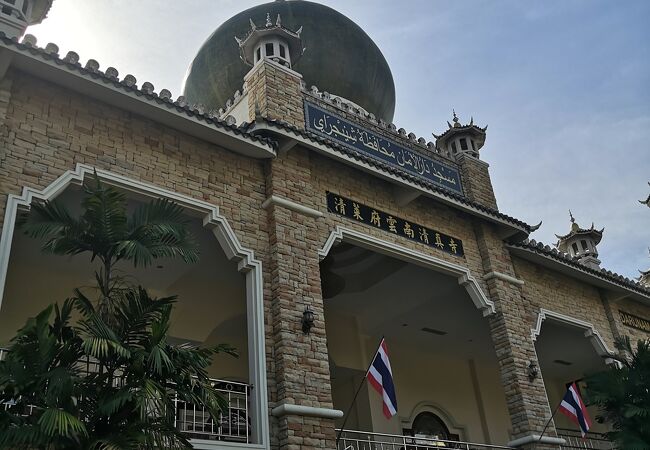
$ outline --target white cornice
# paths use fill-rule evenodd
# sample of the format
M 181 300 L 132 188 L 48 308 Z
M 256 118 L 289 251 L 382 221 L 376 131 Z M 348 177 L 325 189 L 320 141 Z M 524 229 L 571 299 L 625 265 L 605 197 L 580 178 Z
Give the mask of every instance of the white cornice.
M 325 216 L 323 213 L 317 210 L 278 196 L 273 195 L 269 197 L 262 203 L 262 207 L 265 209 L 272 205 L 277 205 L 301 214 L 305 215 L 309 217 L 318 218 Z
M 503 273 L 493 271 L 493 272 L 486 273 L 483 277 L 483 279 L 487 281 L 488 280 L 494 278 L 514 284 L 519 285 L 524 285 L 524 281 Z
M 337 419 L 343 417 L 343 411 L 334 409 L 298 405 L 294 404 L 284 403 L 272 409 L 271 414 L 276 417 L 280 417 L 288 415 L 293 415 L 322 418 L 333 419 Z

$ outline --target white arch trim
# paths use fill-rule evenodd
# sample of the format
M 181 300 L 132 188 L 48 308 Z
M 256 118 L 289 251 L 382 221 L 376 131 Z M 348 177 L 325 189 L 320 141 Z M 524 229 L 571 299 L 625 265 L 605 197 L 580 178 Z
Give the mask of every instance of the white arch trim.
M 573 326 L 584 330 L 584 335 L 591 343 L 599 356 L 606 358 L 606 363 L 609 364 L 613 362 L 610 358 L 614 353 L 607 345 L 599 332 L 591 323 L 549 310 L 542 308 L 538 315 L 535 327 L 531 331 L 531 336 L 534 343 L 541 332 L 541 328 L 544 321 L 548 319 Z
M 495 305 L 484 293 L 477 281 L 466 267 L 443 260 L 428 254 L 423 253 L 353 230 L 339 226 L 330 234 L 323 247 L 318 253 L 321 261 L 327 256 L 332 247 L 342 242 L 349 243 L 414 264 L 456 277 L 459 284 L 465 288 L 477 309 L 485 316 L 495 313 Z
M 269 434 L 267 386 L 265 353 L 262 266 L 261 262 L 255 258 L 253 251 L 242 246 L 225 217 L 221 215 L 217 206 L 150 184 L 128 178 L 108 171 L 96 169 L 98 176 L 105 183 L 152 198 L 167 198 L 190 210 L 203 215 L 203 226 L 212 231 L 229 260 L 237 262 L 238 271 L 245 274 L 246 291 L 249 364 L 249 374 L 253 389 L 251 397 L 251 419 L 253 424 L 254 442 L 261 444 L 261 448 L 270 449 Z M 51 184 L 42 190 L 25 187 L 20 195 L 8 195 L 3 228 L 0 240 L 0 314 L 12 242 L 15 229 L 17 215 L 19 210 L 29 210 L 31 203 L 35 200 L 50 200 L 55 198 L 71 185 L 81 185 L 87 176 L 92 176 L 96 168 L 83 164 L 78 164 L 75 169 L 64 173 Z

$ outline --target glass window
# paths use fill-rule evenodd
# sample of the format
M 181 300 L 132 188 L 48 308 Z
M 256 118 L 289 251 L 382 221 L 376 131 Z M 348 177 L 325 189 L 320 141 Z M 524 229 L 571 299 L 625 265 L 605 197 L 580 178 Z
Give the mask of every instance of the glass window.
M 578 253 L 579 251 L 579 247 L 578 249 L 577 243 L 573 243 L 572 246 L 573 249 L 575 253 Z
M 457 151 L 457 149 L 455 141 L 454 140 L 451 144 L 451 147 L 453 151 L 453 153 L 456 153 Z
M 274 54 L 273 44 L 272 43 L 269 43 L 265 44 L 265 52 L 266 56 L 273 56 Z
M 450 439 L 451 435 L 448 429 L 442 420 L 436 415 L 430 412 L 424 412 L 419 414 L 418 414 L 413 422 L 412 430 L 413 436 L 419 436 L 443 439 Z
M 280 55 L 282 58 L 286 58 L 286 52 L 285 47 L 284 45 L 280 45 L 279 48 Z
M 256 53 L 256 60 L 255 62 L 259 61 L 261 58 L 261 47 L 258 47 Z
M 581 240 L 581 243 L 583 250 L 588 250 L 588 246 L 586 240 Z
M 461 149 L 464 150 L 468 150 L 467 140 L 465 138 L 461 138 L 460 141 Z

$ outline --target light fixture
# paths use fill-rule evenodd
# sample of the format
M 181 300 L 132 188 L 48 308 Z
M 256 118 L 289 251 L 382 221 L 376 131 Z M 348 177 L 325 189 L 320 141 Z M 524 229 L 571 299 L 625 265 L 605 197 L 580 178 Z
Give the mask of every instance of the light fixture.
M 314 326 L 315 316 L 314 312 L 307 306 L 304 311 L 302 317 L 302 330 L 304 334 L 309 334 L 312 327 Z
M 527 371 L 528 377 L 531 382 L 535 380 L 538 377 L 539 373 L 539 368 L 535 361 L 530 361 L 529 366 L 528 364 Z

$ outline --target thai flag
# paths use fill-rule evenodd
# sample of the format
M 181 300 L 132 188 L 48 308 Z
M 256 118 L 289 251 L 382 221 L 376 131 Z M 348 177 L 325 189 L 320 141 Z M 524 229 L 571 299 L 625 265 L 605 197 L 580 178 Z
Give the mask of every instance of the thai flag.
M 385 340 L 382 338 L 379 347 L 367 374 L 368 380 L 373 387 L 383 398 L 383 412 L 388 420 L 397 413 L 397 406 L 394 383 Z
M 572 421 L 578 425 L 580 429 L 583 439 L 591 426 L 591 422 L 584 404 L 579 394 L 578 389 L 574 381 L 569 387 L 560 405 L 559 410 L 564 414 Z

